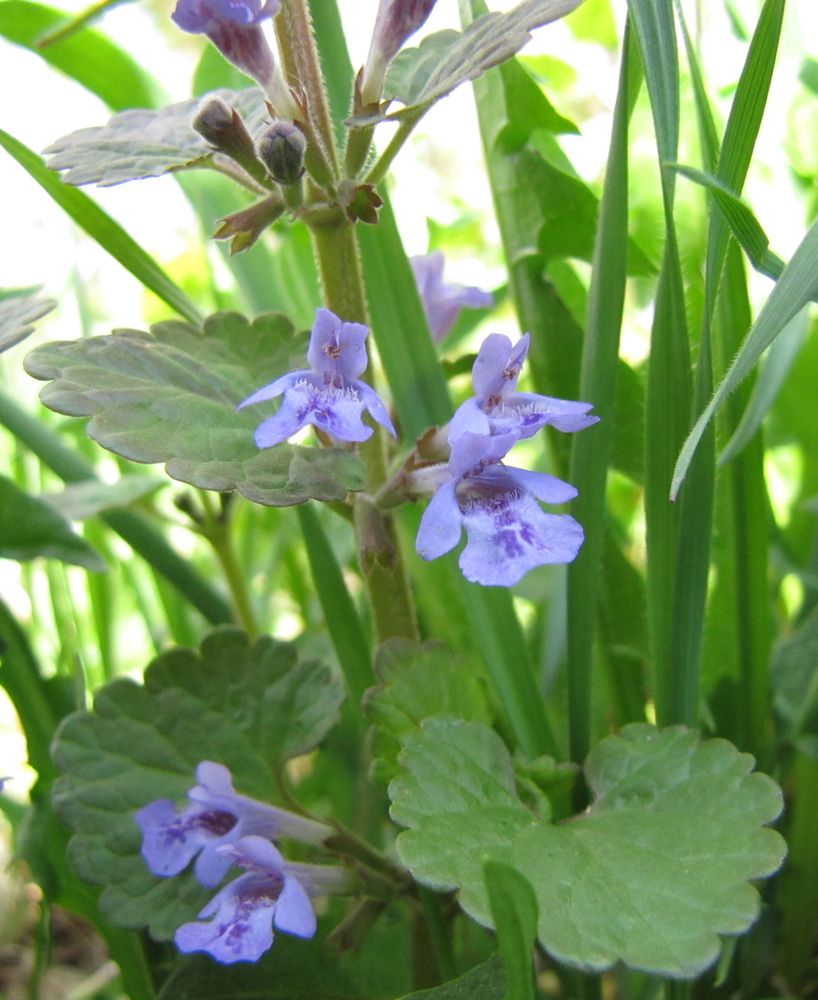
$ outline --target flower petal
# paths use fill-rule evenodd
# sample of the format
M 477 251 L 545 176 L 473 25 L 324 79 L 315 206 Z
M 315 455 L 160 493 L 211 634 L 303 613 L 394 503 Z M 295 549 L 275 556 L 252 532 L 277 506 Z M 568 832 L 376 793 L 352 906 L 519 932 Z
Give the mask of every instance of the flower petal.
M 488 416 L 481 408 L 476 397 L 470 397 L 457 408 L 449 424 L 449 432 L 448 437 L 451 445 L 466 432 L 482 435 L 491 435 L 491 426 Z
M 482 405 L 493 398 L 505 398 L 515 391 L 521 369 L 529 349 L 530 336 L 526 332 L 513 347 L 510 338 L 501 334 L 491 334 L 483 341 L 472 370 L 472 378 L 475 394 Z
M 179 927 L 173 938 L 179 950 L 184 952 L 205 951 L 222 963 L 229 964 L 240 961 L 256 961 L 273 943 L 272 921 L 277 902 L 277 886 L 255 875 L 244 875 L 236 879 L 216 896 L 200 915 L 215 912 L 215 916 L 207 922 L 189 922 Z
M 316 313 L 308 350 L 307 358 L 313 372 L 320 374 L 329 374 L 336 385 L 340 382 L 344 384 L 359 377 L 368 364 L 365 343 L 368 333 L 367 327 L 358 323 L 344 322 L 330 310 L 320 307 Z
M 457 479 L 452 479 L 437 490 L 423 514 L 416 538 L 416 552 L 427 561 L 435 559 L 449 551 L 459 542 L 461 534 L 461 513 L 456 499 Z
M 573 485 L 549 474 L 505 466 L 503 470 L 506 478 L 541 501 L 554 504 L 564 503 L 576 497 L 578 491 Z M 486 470 L 487 474 L 492 470 Z
M 393 437 L 397 437 L 396 432 L 385 406 L 377 392 L 364 382 L 360 381 L 355 381 L 350 384 L 360 396 L 365 407 L 372 417 L 388 431 Z
M 310 938 L 314 936 L 317 925 L 315 914 L 308 895 L 298 880 L 291 875 L 285 874 L 283 888 L 277 902 L 273 919 L 276 928 L 284 932 L 303 938 Z
M 264 401 L 276 398 L 292 385 L 313 374 L 305 370 L 286 374 L 264 387 L 258 390 L 240 403 L 236 408 L 240 410 L 248 406 Z
M 549 563 L 565 563 L 574 560 L 584 538 L 581 526 L 571 516 L 545 514 L 530 495 L 517 493 L 508 493 L 472 500 L 463 512 L 463 520 L 469 540 L 460 557 L 459 564 L 468 580 L 488 586 L 510 586 L 516 583 L 532 568 Z

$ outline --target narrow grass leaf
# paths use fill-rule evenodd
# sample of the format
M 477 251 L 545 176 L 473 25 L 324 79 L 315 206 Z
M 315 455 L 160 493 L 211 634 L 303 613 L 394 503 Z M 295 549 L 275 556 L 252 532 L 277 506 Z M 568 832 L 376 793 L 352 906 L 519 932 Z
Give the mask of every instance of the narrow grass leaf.
M 496 860 L 488 860 L 483 868 L 493 925 L 496 929 L 499 951 L 502 956 L 507 987 L 507 995 L 515 1000 L 534 1000 L 535 996 L 533 959 L 533 948 L 537 935 L 538 904 L 534 890 L 526 877 L 510 865 Z
M 345 677 L 350 694 L 359 710 L 364 691 L 375 681 L 371 665 L 371 651 L 356 608 L 344 581 L 341 570 L 328 538 L 312 505 L 305 504 L 298 507 L 298 515 L 315 586 L 339 662 Z
M 713 195 L 714 204 L 729 227 L 730 231 L 745 252 L 753 267 L 761 273 L 773 279 L 780 277 L 785 262 L 769 249 L 769 239 L 751 208 L 718 179 L 694 168 L 682 165 L 674 164 L 672 169 L 705 188 Z
M 596 620 L 605 524 L 605 489 L 612 437 L 614 433 L 613 417 L 618 367 L 618 352 L 625 293 L 628 201 L 628 118 L 632 76 L 640 77 L 631 57 L 632 37 L 627 26 L 623 46 L 623 56 L 595 246 L 581 371 L 580 398 L 592 400 L 601 423 L 588 433 L 573 436 L 570 479 L 580 493 L 573 505 L 573 514 L 585 528 L 585 542 L 576 560 L 568 567 L 568 634 L 570 743 L 572 761 L 582 762 L 590 748 L 593 630 L 588 623 Z
M 670 493 L 672 501 L 677 497 L 699 443 L 711 419 L 727 397 L 751 371 L 763 353 L 803 307 L 818 294 L 818 222 L 815 222 L 799 245 L 764 305 L 741 348 L 715 392 L 685 441 L 675 467 Z
M 57 174 L 47 168 L 40 157 L 6 132 L 0 129 L 0 144 L 69 216 L 78 225 L 139 281 L 178 313 L 193 323 L 200 324 L 202 316 L 197 308 L 145 251 L 106 213 L 84 193 L 63 183 Z
M 47 63 L 75 80 L 106 103 L 111 108 L 117 111 L 137 107 L 154 107 L 161 99 L 160 88 L 134 59 L 99 32 L 87 28 L 42 49 L 37 43 L 51 30 L 65 22 L 69 15 L 58 9 L 24 0 L 5 0 L 0 6 L 0 36 L 35 53 Z

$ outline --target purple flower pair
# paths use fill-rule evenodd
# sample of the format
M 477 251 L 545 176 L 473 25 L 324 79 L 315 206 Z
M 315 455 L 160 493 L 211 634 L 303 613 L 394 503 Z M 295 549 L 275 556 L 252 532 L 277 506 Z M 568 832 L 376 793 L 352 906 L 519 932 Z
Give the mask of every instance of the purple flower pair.
M 576 488 L 552 476 L 504 465 L 502 460 L 520 439 L 529 438 L 548 423 L 562 431 L 581 430 L 599 420 L 588 413 L 591 405 L 516 391 L 518 378 L 529 347 L 528 333 L 514 346 L 506 336 L 494 333 L 484 341 L 472 370 L 474 396 L 462 404 L 455 413 L 448 430 L 451 453 L 447 466 L 440 468 L 438 486 L 421 520 L 416 541 L 417 553 L 426 560 L 435 559 L 457 546 L 464 526 L 469 538 L 458 562 L 468 580 L 488 586 L 512 586 L 534 567 L 550 563 L 567 563 L 574 559 L 585 537 L 580 525 L 570 516 L 545 514 L 536 502 L 561 503 L 576 497 Z
M 181 873 L 195 857 L 194 875 L 206 887 L 215 887 L 234 865 L 246 871 L 223 887 L 197 915 L 202 919 L 179 926 L 173 939 L 181 952 L 205 951 L 221 962 L 254 961 L 273 944 L 273 928 L 308 939 L 315 933 L 316 921 L 310 898 L 345 889 L 348 874 L 341 868 L 291 863 L 285 860 L 271 840 L 283 836 L 317 845 L 332 833 L 332 828 L 235 793 L 228 768 L 205 760 L 196 769 L 197 784 L 188 792 L 189 804 L 179 809 L 171 799 L 155 800 L 134 814 L 143 836 L 142 855 L 151 873 L 165 878 Z

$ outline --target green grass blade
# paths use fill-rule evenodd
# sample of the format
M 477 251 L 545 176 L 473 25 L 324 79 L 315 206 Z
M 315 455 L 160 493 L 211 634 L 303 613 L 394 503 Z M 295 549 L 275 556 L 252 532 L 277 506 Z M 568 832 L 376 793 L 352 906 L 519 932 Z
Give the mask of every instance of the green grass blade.
M 810 229 L 796 250 L 758 316 L 741 348 L 715 392 L 685 441 L 675 468 L 671 488 L 671 498 L 675 499 L 684 480 L 695 452 L 708 424 L 723 402 L 750 373 L 763 353 L 801 309 L 818 294 L 818 221 Z
M 582 399 L 592 400 L 602 422 L 590 431 L 573 436 L 570 479 L 580 493 L 572 505 L 572 514 L 585 528 L 585 542 L 577 558 L 568 568 L 568 642 L 569 723 L 571 758 L 578 763 L 583 762 L 590 748 L 593 640 L 595 631 L 589 624 L 595 621 L 599 598 L 600 571 L 605 533 L 605 491 L 612 436 L 620 334 L 624 303 L 628 230 L 628 122 L 632 77 L 639 78 L 638 67 L 633 65 L 630 27 L 626 25 L 620 76 L 593 260 L 579 394 Z
M 86 28 L 45 48 L 38 48 L 38 40 L 52 29 L 65 22 L 70 15 L 58 9 L 25 0 L 4 0 L 0 5 L 0 36 L 35 53 L 51 66 L 67 75 L 95 94 L 112 109 L 117 111 L 138 107 L 155 107 L 161 99 L 159 87 L 136 61 L 102 34 L 92 29 Z
M 440 365 L 390 205 L 385 198 L 377 227 L 362 226 L 359 234 L 364 274 L 370 308 L 373 333 L 404 435 L 411 440 L 423 433 L 430 424 L 444 424 L 451 416 L 451 403 Z
M 719 464 L 725 464 L 739 454 L 760 428 L 763 420 L 774 403 L 805 341 L 808 331 L 808 317 L 803 310 L 792 320 L 773 343 L 761 366 L 752 394 L 732 435 L 719 456 Z
M 788 787 L 790 791 L 792 806 L 789 811 L 787 832 L 788 860 L 780 882 L 777 902 L 782 915 L 780 931 L 780 970 L 789 989 L 796 995 L 803 993 L 804 981 L 814 964 L 814 944 L 816 928 L 818 924 L 818 854 L 815 850 L 815 818 L 818 813 L 818 754 L 813 739 L 796 749 L 795 763 Z
M 181 557 L 172 549 L 164 536 L 141 513 L 126 510 L 109 512 L 101 518 L 147 562 L 173 585 L 212 624 L 233 622 L 233 615 L 224 597 L 202 578 L 187 559 Z M 78 482 L 95 478 L 93 467 L 81 457 L 66 447 L 58 435 L 42 422 L 29 415 L 5 394 L 0 393 L 0 422 L 47 466 L 66 482 Z
M 679 69 L 672 0 L 629 0 L 628 8 L 639 45 L 654 122 L 660 167 L 665 221 L 665 246 L 656 294 L 647 381 L 646 414 L 645 512 L 647 537 L 648 605 L 652 657 L 654 665 L 658 723 L 680 722 L 673 692 L 678 679 L 672 666 L 674 629 L 687 622 L 695 624 L 702 611 L 695 603 L 702 584 L 687 579 L 683 593 L 677 593 L 680 553 L 700 573 L 707 560 L 701 549 L 707 539 L 690 531 L 689 517 L 701 517 L 701 510 L 693 510 L 683 519 L 683 511 L 668 504 L 667 495 L 674 461 L 689 425 L 692 396 L 689 347 L 682 271 L 673 213 L 675 177 L 664 165 L 677 159 L 679 128 Z M 692 552 L 679 550 L 684 519 L 686 537 L 692 534 L 697 546 Z M 690 677 L 696 662 L 687 654 L 684 669 Z
M 352 698 L 359 711 L 364 691 L 374 683 L 369 645 L 356 608 L 345 585 L 340 567 L 319 519 L 311 504 L 302 504 L 297 510 L 313 579 L 337 656 Z
M 198 325 L 204 319 L 198 309 L 144 250 L 111 218 L 91 199 L 81 191 L 63 183 L 57 174 L 46 167 L 42 159 L 22 143 L 0 129 L 0 144 L 69 216 L 78 225 L 139 281 L 183 317 Z
M 742 189 L 752 156 L 766 103 L 777 54 L 785 4 L 785 0 L 766 0 L 750 44 L 747 57 L 737 86 L 718 162 L 716 179 L 729 193 L 738 194 Z M 704 410 L 685 441 L 675 467 L 671 487 L 671 499 L 676 499 L 697 447 L 713 414 L 722 400 L 738 384 L 734 370 L 738 362 L 739 380 L 749 372 L 762 352 L 763 347 L 748 365 L 749 353 L 742 360 L 743 350 L 735 360 L 712 400 Z M 708 309 L 711 316 L 714 307 L 719 275 L 723 266 L 729 235 L 728 225 L 720 213 L 713 213 L 710 220 L 707 265 Z M 777 258 L 762 255 L 762 262 L 776 270 Z M 794 315 L 797 309 L 784 320 L 783 327 Z M 777 330 L 766 345 L 777 335 Z M 753 238 L 758 242 L 758 232 Z
M 653 116 L 660 161 L 664 163 L 676 161 L 677 156 L 679 129 L 679 69 L 672 0 L 628 0 L 628 9 L 639 45 Z
M 769 240 L 751 208 L 738 197 L 725 185 L 716 178 L 694 168 L 674 164 L 672 169 L 705 188 L 712 194 L 714 204 L 722 216 L 732 234 L 744 251 L 755 269 L 770 278 L 777 279 L 783 270 L 784 262 L 769 250 Z

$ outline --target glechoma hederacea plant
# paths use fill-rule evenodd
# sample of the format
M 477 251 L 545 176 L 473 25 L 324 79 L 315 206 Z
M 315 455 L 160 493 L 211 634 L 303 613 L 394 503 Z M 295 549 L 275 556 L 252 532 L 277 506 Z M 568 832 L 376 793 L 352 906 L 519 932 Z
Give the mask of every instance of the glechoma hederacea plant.
M 15 439 L 10 475 L 0 477 L 0 558 L 52 560 L 20 574 L 35 610 L 48 592 L 54 616 L 17 614 L 0 598 L 0 679 L 18 713 L 37 780 L 25 807 L 14 798 L 19 776 L 3 762 L 0 795 L 20 856 L 43 891 L 41 942 L 56 904 L 92 922 L 114 959 L 118 985 L 81 995 L 152 998 L 475 998 L 812 995 L 818 908 L 818 847 L 810 809 L 818 794 L 814 431 L 808 370 L 793 365 L 799 343 L 814 361 L 818 336 L 803 317 L 818 293 L 818 228 L 810 229 L 785 265 L 742 196 L 779 50 L 785 0 L 727 6 L 745 58 L 729 103 L 713 98 L 686 0 L 626 0 L 618 38 L 609 0 L 525 0 L 493 12 L 480 0 L 379 0 L 363 66 L 353 72 L 335 0 L 182 0 L 162 13 L 165 31 L 207 36 L 191 99 L 158 108 L 149 72 L 82 19 L 46 41 L 41 54 L 110 104 L 114 118 L 54 141 L 45 161 L 2 130 L 0 144 L 88 232 L 172 312 L 149 328 L 40 343 L 23 361 L 49 411 L 88 420 L 88 437 L 119 459 L 120 482 L 98 478 L 99 450 L 0 392 L 0 419 Z M 429 254 L 406 256 L 389 200 L 389 172 L 426 113 L 464 83 L 472 87 L 508 281 L 495 290 L 445 279 L 443 248 L 471 237 L 436 225 Z M 230 308 L 207 315 L 78 185 L 108 185 L 175 172 L 235 277 L 236 291 L 211 296 Z M 570 31 L 617 56 L 619 76 L 600 197 L 575 171 L 559 136 L 580 130 L 549 102 L 541 76 L 559 65 L 518 56 L 534 32 Z M 0 351 L 14 347 L 55 304 L 31 289 L 0 293 Z M 30 0 L 0 4 L 0 35 L 30 48 L 60 17 Z M 787 511 L 769 494 L 764 433 L 796 450 L 804 469 Z M 619 352 L 630 296 L 653 317 L 644 362 Z M 26 451 L 69 486 L 56 501 L 31 495 Z M 165 505 L 161 480 L 136 474 L 128 463 L 159 463 L 183 490 Z M 651 125 L 656 138 L 650 174 L 631 136 Z M 754 316 L 746 263 L 772 282 Z M 77 599 L 53 560 L 90 570 Z M 460 30 L 432 30 L 433 7 L 459 12 Z M 135 664 L 134 621 L 157 648 Z M 801 79 L 815 101 L 816 62 L 805 62 Z M 639 206 L 629 206 L 629 169 L 639 170 Z M 744 381 L 768 346 L 773 350 L 755 385 Z M 35 997 L 45 957 L 37 957 L 28 993 Z M 178 550 L 180 517 L 195 541 Z M 84 538 L 68 520 L 88 519 Z

